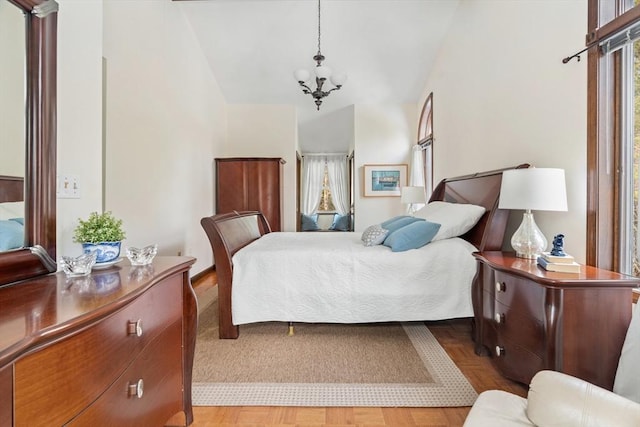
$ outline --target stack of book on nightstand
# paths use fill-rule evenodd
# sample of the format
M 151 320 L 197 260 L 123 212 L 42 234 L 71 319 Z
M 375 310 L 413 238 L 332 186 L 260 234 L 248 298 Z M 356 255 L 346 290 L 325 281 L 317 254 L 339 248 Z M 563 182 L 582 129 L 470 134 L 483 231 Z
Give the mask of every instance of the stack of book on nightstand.
M 571 255 L 559 256 L 553 255 L 549 252 L 543 252 L 537 259 L 537 263 L 544 269 L 548 271 L 572 273 L 580 273 L 580 264 L 577 263 Z

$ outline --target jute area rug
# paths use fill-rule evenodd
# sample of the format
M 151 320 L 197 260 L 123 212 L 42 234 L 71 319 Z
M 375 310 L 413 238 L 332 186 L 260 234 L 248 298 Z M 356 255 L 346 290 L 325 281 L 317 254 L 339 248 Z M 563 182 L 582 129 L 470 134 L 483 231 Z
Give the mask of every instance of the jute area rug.
M 193 404 L 199 406 L 321 406 L 430 407 L 471 406 L 477 397 L 476 392 L 423 323 L 405 323 L 344 325 L 328 324 L 296 324 L 294 336 L 287 336 L 287 324 L 278 322 L 243 325 L 238 340 L 218 340 L 217 313 L 217 300 L 209 305 L 200 311 L 193 377 Z

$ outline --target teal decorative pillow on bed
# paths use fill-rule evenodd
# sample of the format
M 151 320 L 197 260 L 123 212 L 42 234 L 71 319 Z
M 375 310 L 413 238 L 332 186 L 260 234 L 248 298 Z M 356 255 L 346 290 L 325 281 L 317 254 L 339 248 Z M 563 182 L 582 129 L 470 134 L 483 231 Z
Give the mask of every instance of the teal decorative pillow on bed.
M 301 227 L 302 231 L 315 231 L 320 229 L 320 228 L 317 223 L 318 218 L 318 214 L 311 215 L 301 214 Z
M 397 230 L 390 233 L 384 241 L 383 245 L 390 247 L 393 252 L 400 252 L 419 248 L 431 242 L 433 238 L 440 228 L 440 224 L 424 221 L 416 221 Z
M 367 227 L 364 231 L 361 238 L 365 246 L 373 246 L 382 244 L 389 232 L 388 230 L 383 228 L 380 224 L 378 224 Z
M 344 231 L 349 231 L 349 214 L 345 215 L 335 214 L 334 217 L 332 225 L 329 228 L 329 230 Z
M 424 222 L 426 219 L 410 216 L 398 216 L 384 222 L 380 224 L 383 228 L 387 229 L 391 233 L 406 226 L 415 222 Z
M 22 247 L 24 243 L 24 226 L 18 222 L 13 220 L 0 220 L 0 250 L 4 251 Z

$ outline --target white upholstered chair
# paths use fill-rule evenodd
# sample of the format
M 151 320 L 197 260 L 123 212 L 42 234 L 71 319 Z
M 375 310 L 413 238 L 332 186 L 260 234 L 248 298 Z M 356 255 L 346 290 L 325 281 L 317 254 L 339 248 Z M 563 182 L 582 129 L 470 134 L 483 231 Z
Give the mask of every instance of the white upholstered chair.
M 540 371 L 532 378 L 527 399 L 504 391 L 492 390 L 481 393 L 472 408 L 463 427 L 523 427 L 527 426 L 544 427 L 640 427 L 640 306 L 636 304 L 624 344 L 614 383 L 614 393 L 577 378 L 554 371 Z

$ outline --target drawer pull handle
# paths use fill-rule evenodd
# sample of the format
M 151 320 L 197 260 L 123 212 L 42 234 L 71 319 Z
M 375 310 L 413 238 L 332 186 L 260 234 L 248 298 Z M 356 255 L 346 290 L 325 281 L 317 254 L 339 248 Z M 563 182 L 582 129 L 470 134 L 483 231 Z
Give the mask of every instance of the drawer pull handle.
M 505 317 L 505 315 L 504 314 L 496 313 L 495 316 L 495 322 L 499 324 L 504 323 Z
M 503 292 L 506 290 L 506 286 L 505 283 L 501 282 L 503 283 L 497 281 L 495 284 L 495 289 L 497 293 Z
M 128 397 L 133 397 L 142 398 L 144 391 L 144 384 L 143 379 L 139 379 L 136 383 L 130 383 L 128 387 Z
M 497 356 L 503 356 L 505 351 L 504 349 L 505 348 L 498 345 L 496 345 L 495 350 Z
M 140 320 L 134 321 L 129 321 L 128 324 L 128 335 L 134 335 L 138 337 L 141 337 L 143 333 L 142 322 L 141 318 Z

